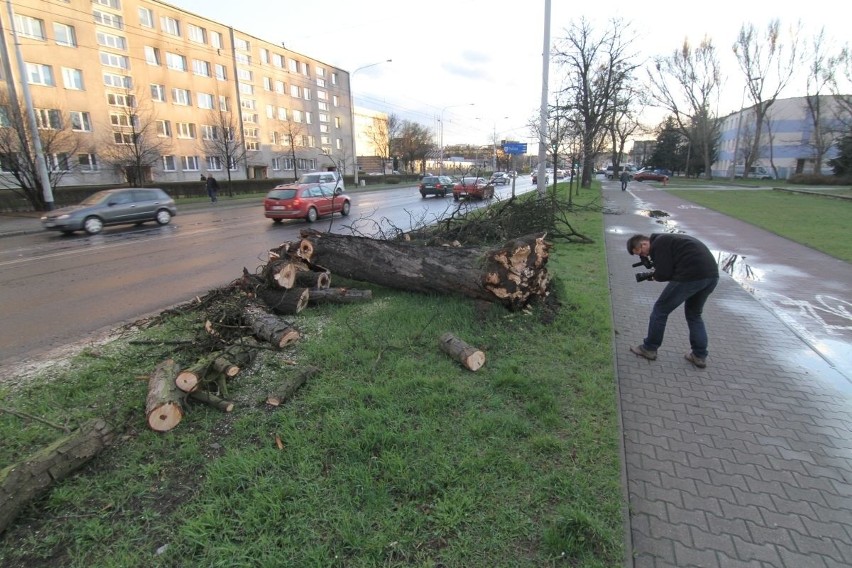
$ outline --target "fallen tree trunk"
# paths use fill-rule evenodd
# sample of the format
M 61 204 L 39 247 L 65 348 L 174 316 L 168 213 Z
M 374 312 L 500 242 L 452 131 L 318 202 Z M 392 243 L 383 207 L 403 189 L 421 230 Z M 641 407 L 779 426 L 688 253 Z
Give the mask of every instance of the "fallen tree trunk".
M 521 309 L 534 297 L 547 295 L 550 280 L 546 267 L 550 245 L 544 239 L 544 234 L 526 236 L 507 242 L 501 247 L 489 250 L 467 247 L 433 247 L 395 241 L 386 241 L 306 230 L 302 231 L 298 254 L 311 263 L 321 264 L 335 274 L 354 280 L 369 282 L 396 289 L 429 293 L 456 294 L 502 304 L 510 309 Z
M 336 304 L 364 302 L 372 300 L 372 291 L 368 290 L 345 288 L 329 288 L 327 289 L 313 289 L 309 290 L 309 303 L 313 304 L 324 303 L 332 303 Z
M 223 412 L 227 413 L 232 411 L 234 406 L 233 402 L 221 398 L 207 391 L 196 391 L 191 393 L 190 394 L 190 398 L 196 400 Z
M 279 348 L 283 347 L 298 340 L 300 336 L 300 332 L 291 323 L 261 309 L 253 307 L 245 310 L 244 315 L 255 336 Z
M 288 379 L 282 387 L 277 393 L 269 395 L 266 400 L 267 404 L 274 406 L 278 406 L 291 398 L 296 391 L 310 378 L 314 376 L 319 372 L 318 368 L 310 366 L 305 368 L 298 373 L 295 377 Z
M 262 288 L 256 291 L 257 297 L 267 306 L 276 313 L 286 315 L 294 315 L 299 313 L 307 306 L 309 294 L 307 288 L 293 288 L 289 290 L 281 290 Z
M 440 346 L 441 350 L 460 363 L 466 368 L 472 371 L 476 371 L 484 365 L 485 361 L 485 353 L 475 348 L 448 332 L 442 335 L 440 339 Z
M 77 430 L 46 447 L 21 462 L 12 465 L 0 471 L 0 534 L 4 531 L 22 509 L 33 499 L 49 488 L 53 483 L 62 480 L 94 458 L 112 443 L 114 436 L 111 426 L 102 419 L 95 419 L 86 423 Z
M 313 289 L 326 289 L 330 287 L 330 274 L 326 271 L 303 270 L 298 272 L 295 277 L 295 286 Z
M 184 395 L 176 385 L 176 378 L 178 374 L 178 364 L 172 359 L 166 359 L 157 366 L 149 378 L 148 393 L 145 411 L 147 424 L 152 429 L 159 432 L 169 431 L 179 424 L 183 417 L 182 400 Z

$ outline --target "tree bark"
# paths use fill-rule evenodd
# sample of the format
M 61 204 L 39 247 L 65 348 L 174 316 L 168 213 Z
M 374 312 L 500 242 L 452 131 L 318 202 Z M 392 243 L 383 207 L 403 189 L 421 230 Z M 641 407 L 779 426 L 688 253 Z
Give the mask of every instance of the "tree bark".
M 326 271 L 303 270 L 298 272 L 295 277 L 295 286 L 311 289 L 326 289 L 330 287 L 330 274 Z
M 309 296 L 308 289 L 304 288 L 293 288 L 289 290 L 282 290 L 264 289 L 262 288 L 257 290 L 257 297 L 272 310 L 276 313 L 287 315 L 295 315 L 302 311 L 307 305 Z
M 183 418 L 182 400 L 184 395 L 176 385 L 176 378 L 178 374 L 178 365 L 173 359 L 167 359 L 158 365 L 149 378 L 148 393 L 145 412 L 148 425 L 151 429 L 160 432 L 169 431 L 178 425 Z
M 227 413 L 233 411 L 234 403 L 216 396 L 208 391 L 195 391 L 190 394 L 191 399 L 196 400 L 223 412 Z
M 278 406 L 289 400 L 298 389 L 310 378 L 319 373 L 319 369 L 315 367 L 309 366 L 300 371 L 296 376 L 287 380 L 278 393 L 268 395 L 266 402 L 272 406 Z
M 308 231 L 303 231 L 298 254 L 310 262 L 321 264 L 335 274 L 355 280 L 369 282 L 396 289 L 428 293 L 459 294 L 476 299 L 499 303 L 513 310 L 525 307 L 532 298 L 547 295 L 550 280 L 546 267 L 550 245 L 544 239 L 544 234 L 526 236 L 505 243 L 502 247 L 490 250 L 468 247 L 432 247 L 397 241 L 384 241 L 360 237 Z
M 466 368 L 472 371 L 476 371 L 484 365 L 485 361 L 485 353 L 475 348 L 448 332 L 442 335 L 440 339 L 440 346 L 441 350 L 460 363 Z
M 253 307 L 245 310 L 245 316 L 255 336 L 279 348 L 283 347 L 298 340 L 300 336 L 300 332 L 291 323 L 265 311 L 259 308 Z
M 102 419 L 94 419 L 81 426 L 78 430 L 46 447 L 27 458 L 0 471 L 0 534 L 4 531 L 28 502 L 42 493 L 54 483 L 63 479 L 84 465 L 112 444 L 114 436 L 111 426 Z
M 345 288 L 329 288 L 327 289 L 313 289 L 309 290 L 309 303 L 313 304 L 324 303 L 332 303 L 336 304 L 364 302 L 372 300 L 372 291 L 368 290 Z

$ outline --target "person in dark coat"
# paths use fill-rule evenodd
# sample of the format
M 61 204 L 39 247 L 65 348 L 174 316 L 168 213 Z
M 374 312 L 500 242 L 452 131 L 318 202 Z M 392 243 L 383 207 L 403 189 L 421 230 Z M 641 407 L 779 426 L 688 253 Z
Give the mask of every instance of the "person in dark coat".
M 219 188 L 218 183 L 212 175 L 208 175 L 206 178 L 206 187 L 208 195 L 210 198 L 212 203 L 217 203 L 217 193 Z
M 620 178 L 622 191 L 625 191 L 629 182 L 631 178 L 630 174 L 626 171 L 622 171 Z
M 708 337 L 702 316 L 704 304 L 719 282 L 718 265 L 713 255 L 705 244 L 690 235 L 664 233 L 647 236 L 640 234 L 632 236 L 627 243 L 627 250 L 632 255 L 638 255 L 650 261 L 653 267 L 652 281 L 668 282 L 654 305 L 650 316 L 647 335 L 642 344 L 630 348 L 632 352 L 649 360 L 657 359 L 657 350 L 661 346 L 669 314 L 683 303 L 688 328 L 691 350 L 684 357 L 698 368 L 705 368 L 708 354 Z

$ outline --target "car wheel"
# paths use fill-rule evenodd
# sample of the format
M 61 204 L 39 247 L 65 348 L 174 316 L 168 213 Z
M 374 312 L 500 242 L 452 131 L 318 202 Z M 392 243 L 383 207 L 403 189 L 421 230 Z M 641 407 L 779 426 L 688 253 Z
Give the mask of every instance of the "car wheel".
M 311 207 L 308 211 L 306 218 L 307 222 L 311 223 L 315 222 L 318 218 L 318 214 L 317 210 L 313 207 Z
M 273 218 L 272 221 L 276 224 L 280 224 L 282 221 L 282 219 L 277 218 Z
M 458 194 L 455 194 L 453 195 L 454 201 L 459 201 L 459 196 Z
M 101 219 L 97 217 L 93 216 L 85 219 L 83 224 L 83 228 L 87 234 L 94 235 L 100 233 L 103 228 L 103 223 Z
M 426 196 L 425 192 L 421 192 L 421 197 L 425 199 L 426 197 Z
M 169 224 L 172 217 L 170 212 L 166 209 L 162 209 L 156 212 L 156 222 L 160 225 L 164 225 Z
M 348 216 L 349 214 L 351 205 L 349 201 L 344 201 L 341 211 L 341 215 L 344 216 Z

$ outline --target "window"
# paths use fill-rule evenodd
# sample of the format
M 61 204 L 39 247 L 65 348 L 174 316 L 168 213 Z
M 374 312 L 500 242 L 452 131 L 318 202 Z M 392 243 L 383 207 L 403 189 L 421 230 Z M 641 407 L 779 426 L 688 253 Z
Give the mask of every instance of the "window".
M 258 121 L 258 114 L 256 113 L 243 113 L 242 118 L 243 118 L 243 122 L 248 123 L 257 123 Z
M 273 105 L 268 105 L 270 104 L 266 105 L 266 117 L 272 120 L 275 116 L 275 106 Z
M 339 99 L 337 95 L 334 95 L 332 98 L 333 103 L 332 103 L 334 107 L 338 107 L 339 105 Z
M 176 135 L 178 138 L 193 139 L 196 137 L 196 129 L 195 124 L 191 123 L 187 123 L 177 122 L 176 125 Z
M 163 171 L 176 171 L 175 160 L 174 155 L 164 155 L 162 157 Z
M 309 69 L 310 69 L 308 64 L 302 61 L 301 66 L 301 73 L 306 76 L 310 75 Z
M 210 42 L 212 46 L 218 49 L 223 48 L 223 37 L 221 33 L 215 31 L 211 31 L 209 35 L 210 35 Z
M 131 132 L 113 131 L 113 136 L 115 144 L 124 145 L 132 145 L 134 141 L 134 136 Z
M 215 77 L 219 80 L 223 81 L 227 80 L 226 67 L 220 64 L 215 64 Z
M 201 133 L 201 138 L 204 140 L 218 140 L 218 127 L 211 125 L 201 125 L 200 129 Z
M 253 75 L 251 71 L 240 67 L 237 71 L 237 75 L 239 79 L 244 81 L 251 82 L 253 81 Z
M 15 29 L 20 36 L 40 40 L 46 40 L 44 22 L 43 20 L 17 14 L 14 16 L 15 22 Z
M 246 140 L 245 145 L 246 150 L 251 151 L 257 151 L 261 148 L 259 142 L 255 141 L 247 141 Z
M 230 106 L 228 97 L 224 95 L 220 95 L 219 98 L 219 110 L 224 111 L 228 111 L 230 110 Z
M 335 128 L 341 128 L 341 121 L 340 117 L 335 117 L 334 120 L 334 124 Z
M 111 8 L 115 10 L 121 10 L 121 0 L 93 0 L 93 3 L 95 3 Z
M 336 139 L 335 140 L 335 145 L 338 150 L 342 149 L 342 139 L 338 138 Z
M 273 54 L 272 59 L 274 65 L 279 68 L 284 68 L 284 58 L 282 55 L 278 54 Z
M 173 100 L 174 104 L 181 105 L 191 105 L 191 95 L 189 90 L 185 89 L 177 88 L 173 88 L 172 91 Z
M 152 100 L 158 102 L 166 102 L 166 95 L 165 86 L 160 84 L 151 84 L 150 86 L 151 96 Z
M 206 169 L 209 171 L 218 171 L 222 170 L 222 162 L 219 156 L 206 156 Z
M 283 95 L 286 91 L 285 90 L 285 85 L 283 81 L 280 81 L 276 80 L 275 83 L 275 89 L 274 87 L 275 92 Z
M 131 108 L 135 106 L 135 97 L 132 95 L 120 94 L 108 93 L 107 96 L 108 104 L 112 106 L 119 106 Z
M 45 156 L 45 160 L 49 170 L 54 171 L 70 171 L 69 155 L 65 153 L 53 153 Z
M 263 79 L 263 86 L 264 90 L 269 91 L 273 90 L 272 89 L 272 79 L 269 77 L 264 76 Z
M 110 113 L 110 122 L 113 127 L 122 128 L 129 128 L 133 127 L 137 123 L 137 119 L 134 115 L 119 113 Z
M 312 124 L 312 113 L 310 112 L 306 112 L 304 113 L 305 117 L 305 122 L 308 124 Z
M 174 70 L 185 71 L 187 70 L 187 66 L 186 59 L 184 56 L 167 52 L 166 53 L 166 63 L 167 67 Z
M 53 74 L 52 67 L 40 64 L 26 63 L 27 76 L 29 84 L 38 85 L 51 86 L 55 85 Z
M 247 65 L 251 65 L 251 59 L 249 55 L 242 53 L 235 53 L 234 58 L 238 64 Z
M 302 111 L 296 110 L 292 110 L 292 118 L 293 122 L 297 122 L 298 123 L 302 122 Z
M 210 63 L 206 61 L 198 60 L 193 60 L 193 70 L 194 74 L 206 77 L 211 77 Z
M 317 89 L 317 99 L 321 101 L 327 101 L 328 99 L 328 94 L 326 91 Z
M 277 111 L 279 120 L 286 121 L 287 119 L 287 109 L 283 107 L 278 107 Z
M 212 94 L 204 93 L 197 93 L 197 99 L 198 107 L 204 109 L 214 109 L 214 97 Z
M 272 161 L 272 169 L 275 171 L 279 171 L 282 169 L 281 166 L 281 159 L 279 158 L 273 158 Z
M 254 138 L 258 138 L 259 136 L 259 129 L 257 128 L 246 128 L 244 131 L 244 135 L 247 137 Z
M 181 158 L 182 164 L 182 169 L 185 171 L 199 171 L 199 160 L 198 156 L 184 156 Z
M 329 115 L 326 113 L 319 113 L 319 115 L 318 115 L 320 123 L 327 123 L 331 120 L 330 119 Z
M 167 16 L 161 16 L 161 30 L 165 33 L 175 36 L 180 36 L 180 24 L 178 20 L 174 18 Z
M 79 170 L 83 172 L 94 172 L 98 170 L 98 166 L 95 154 L 78 154 L 77 159 L 78 157 Z
M 123 20 L 121 16 L 98 10 L 93 10 L 93 16 L 95 23 L 117 29 L 123 29 Z
M 270 143 L 274 145 L 278 145 L 279 143 L 279 136 L 278 132 L 274 131 L 273 131 L 271 132 L 270 133 Z
M 289 70 L 292 72 L 298 72 L 298 62 L 295 60 L 291 59 L 287 61 L 289 65 Z
M 127 50 L 127 42 L 125 37 L 103 32 L 97 32 L 96 37 L 99 45 L 110 48 L 120 50 Z
M 239 89 L 240 93 L 247 95 L 253 95 L 254 93 L 254 89 L 252 85 L 244 83 L 239 83 Z
M 252 99 L 241 99 L 240 103 L 242 108 L 249 110 L 256 110 L 256 101 Z
M 54 23 L 53 26 L 55 43 L 62 46 L 75 47 L 77 46 L 75 28 L 72 26 L 60 23 Z
M 88 112 L 80 111 L 70 111 L 70 121 L 72 130 L 76 131 L 91 132 L 92 130 L 92 125 L 90 115 Z
M 103 73 L 104 85 L 111 87 L 127 89 L 132 89 L 133 85 L 132 78 L 128 76 L 109 73 Z
M 141 26 L 149 28 L 154 28 L 154 21 L 153 12 L 149 9 L 141 7 L 138 10 L 139 21 Z
M 57 109 L 34 109 L 34 113 L 36 118 L 37 127 L 40 129 L 51 130 L 58 130 L 62 129 L 61 112 Z
M 155 65 L 159 66 L 161 63 L 159 49 L 155 47 L 149 46 L 144 46 L 145 60 L 150 65 Z
M 244 51 L 250 51 L 250 44 L 247 40 L 240 38 L 234 38 L 235 48 Z
M 102 64 L 106 66 L 119 68 L 125 70 L 129 69 L 129 57 L 107 52 L 100 52 L 100 60 Z
M 326 124 L 321 124 L 320 127 L 320 132 L 326 134 L 330 132 L 329 126 Z
M 330 107 L 329 107 L 328 103 L 324 102 L 318 102 L 317 105 L 318 109 L 322 110 L 323 111 L 328 111 Z
M 187 24 L 187 35 L 190 40 L 199 43 L 206 43 L 206 31 L 204 28 L 197 26 L 193 24 Z
M 320 137 L 322 147 L 323 146 L 330 146 L 331 144 L 331 140 L 329 136 L 325 135 Z
M 336 72 L 333 72 L 331 76 L 332 80 L 331 81 L 332 85 L 337 85 L 338 83 L 338 76 Z
M 260 57 L 261 63 L 265 64 L 269 64 L 270 62 L 270 55 L 269 51 L 265 48 L 260 48 Z
M 317 77 L 325 77 L 325 69 L 321 67 L 316 67 L 316 73 Z
M 300 90 L 299 86 L 291 84 L 290 89 L 290 95 L 293 97 L 300 98 Z
M 62 67 L 63 82 L 66 89 L 77 90 L 84 90 L 82 70 L 70 68 Z
M 156 120 L 156 126 L 157 136 L 162 137 L 171 137 L 172 134 L 171 131 L 170 121 L 166 120 Z
M 303 91 L 303 96 L 304 100 L 311 100 L 311 90 L 307 88 L 304 88 Z

